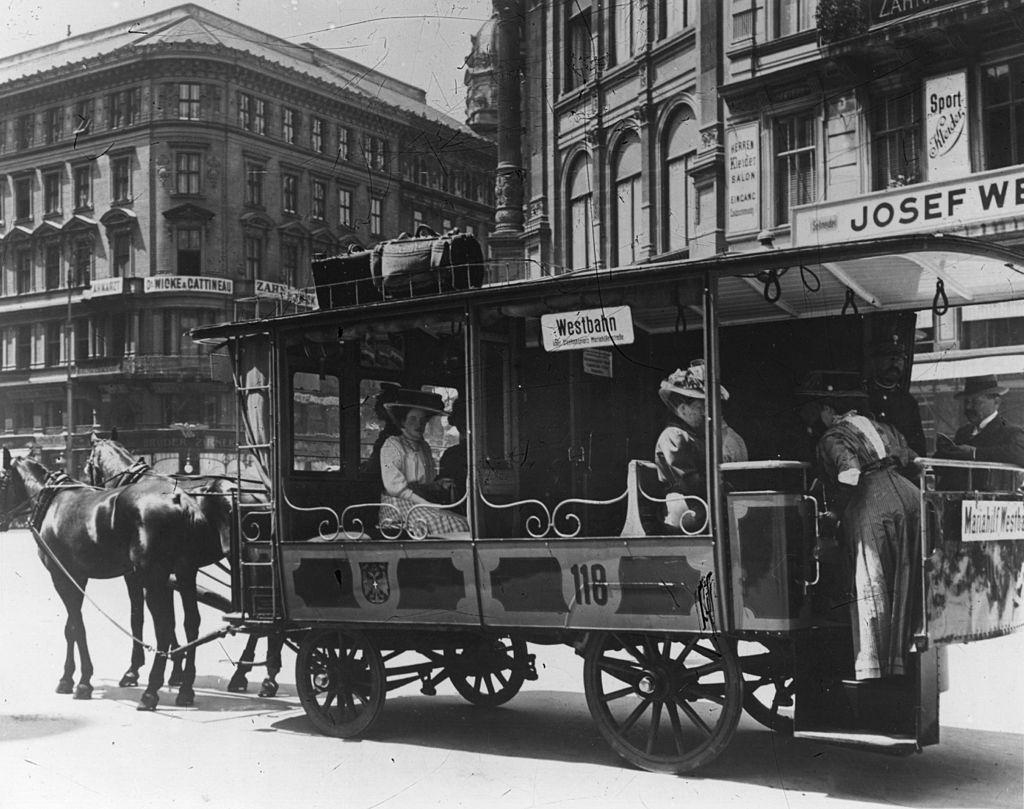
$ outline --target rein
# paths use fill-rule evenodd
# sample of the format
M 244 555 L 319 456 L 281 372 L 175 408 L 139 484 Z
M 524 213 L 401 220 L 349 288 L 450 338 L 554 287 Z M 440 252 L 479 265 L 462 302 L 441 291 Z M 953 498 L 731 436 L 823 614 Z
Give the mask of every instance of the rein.
M 142 459 L 138 459 L 125 469 L 101 480 L 98 485 L 102 488 L 106 488 L 109 483 L 114 482 L 117 487 L 129 485 L 136 483 L 151 471 L 151 467 Z M 99 468 L 94 464 L 93 469 Z
M 44 481 L 43 487 L 37 495 L 30 519 L 30 525 L 34 531 L 39 532 L 48 510 L 58 492 L 67 489 L 76 489 L 85 488 L 85 485 L 73 480 L 64 472 L 59 469 L 50 473 Z

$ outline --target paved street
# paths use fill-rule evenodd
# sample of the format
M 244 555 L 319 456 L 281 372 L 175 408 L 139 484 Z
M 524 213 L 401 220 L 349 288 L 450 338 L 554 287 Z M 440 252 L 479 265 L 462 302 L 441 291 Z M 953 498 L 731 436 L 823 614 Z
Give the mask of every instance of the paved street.
M 295 698 L 292 654 L 286 653 L 281 696 L 271 700 L 256 699 L 256 670 L 249 695 L 230 695 L 223 690 L 244 640 L 238 636 L 201 648 L 198 657 L 197 705 L 191 709 L 174 708 L 174 692 L 165 689 L 157 713 L 139 713 L 134 709 L 140 690 L 115 687 L 128 659 L 129 643 L 93 606 L 86 605 L 86 621 L 96 669 L 94 700 L 85 703 L 53 693 L 63 659 L 63 611 L 26 531 L 0 535 L 0 807 L 219 807 L 346 807 L 589 807 L 724 806 L 790 809 L 833 806 L 1020 807 L 1024 793 L 1024 638 L 1017 636 L 950 650 L 952 688 L 942 699 L 942 744 L 913 757 L 895 758 L 776 737 L 745 717 L 727 753 L 698 776 L 675 778 L 638 771 L 623 763 L 604 743 L 590 719 L 582 694 L 582 662 L 566 649 L 536 647 L 540 677 L 503 708 L 475 709 L 445 687 L 432 699 L 411 688 L 391 696 L 369 739 L 345 742 L 316 734 Z M 125 586 L 120 580 L 90 583 L 89 593 L 118 619 L 126 614 Z M 216 625 L 216 613 L 204 610 L 204 630 Z

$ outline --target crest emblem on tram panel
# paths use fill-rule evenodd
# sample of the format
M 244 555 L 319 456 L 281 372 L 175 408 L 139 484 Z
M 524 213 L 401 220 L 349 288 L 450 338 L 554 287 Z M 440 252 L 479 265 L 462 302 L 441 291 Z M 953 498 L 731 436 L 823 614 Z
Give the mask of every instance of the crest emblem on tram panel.
M 390 596 L 390 586 L 387 562 L 359 562 L 361 574 L 362 588 L 363 594 L 370 604 L 384 604 Z

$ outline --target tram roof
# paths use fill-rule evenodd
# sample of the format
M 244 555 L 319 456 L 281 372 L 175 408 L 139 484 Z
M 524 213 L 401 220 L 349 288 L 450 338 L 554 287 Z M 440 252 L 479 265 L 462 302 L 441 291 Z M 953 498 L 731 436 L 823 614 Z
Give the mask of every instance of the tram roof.
M 719 287 L 719 321 L 721 325 L 841 314 L 851 294 L 860 312 L 932 307 L 938 287 L 943 287 L 949 306 L 1000 302 L 1024 297 L 1024 252 L 989 241 L 945 234 L 913 234 L 849 242 L 720 254 L 704 258 L 657 262 L 612 269 L 588 269 L 542 278 L 493 283 L 476 289 L 210 325 L 190 331 L 196 342 L 213 342 L 301 325 L 312 327 L 332 324 L 341 314 L 363 319 L 375 313 L 388 316 L 437 308 L 438 304 L 513 302 L 548 295 L 559 297 L 586 290 L 598 282 L 616 286 L 697 277 L 707 272 L 725 279 Z M 778 283 L 771 296 L 765 291 L 765 282 Z

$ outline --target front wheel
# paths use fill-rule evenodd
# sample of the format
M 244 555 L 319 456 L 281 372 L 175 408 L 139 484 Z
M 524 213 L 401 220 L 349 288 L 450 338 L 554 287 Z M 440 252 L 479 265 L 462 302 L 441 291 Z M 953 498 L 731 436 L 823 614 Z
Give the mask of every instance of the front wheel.
M 587 704 L 603 736 L 622 757 L 645 770 L 681 774 L 709 764 L 725 749 L 737 725 L 742 708 L 743 683 L 734 648 L 730 641 L 712 636 L 665 637 L 619 633 L 598 633 L 590 639 L 585 653 L 584 674 Z
M 344 738 L 357 736 L 366 731 L 375 720 L 383 707 L 386 690 L 384 666 L 379 651 L 361 632 L 340 629 L 314 629 L 307 633 L 300 644 L 296 658 L 296 685 L 301 704 L 316 728 L 324 734 Z
M 483 640 L 464 649 L 458 654 L 449 676 L 453 686 L 462 697 L 473 704 L 488 707 L 498 706 L 508 701 L 518 693 L 524 683 L 529 664 L 526 643 L 508 638 L 499 638 L 492 640 Z

